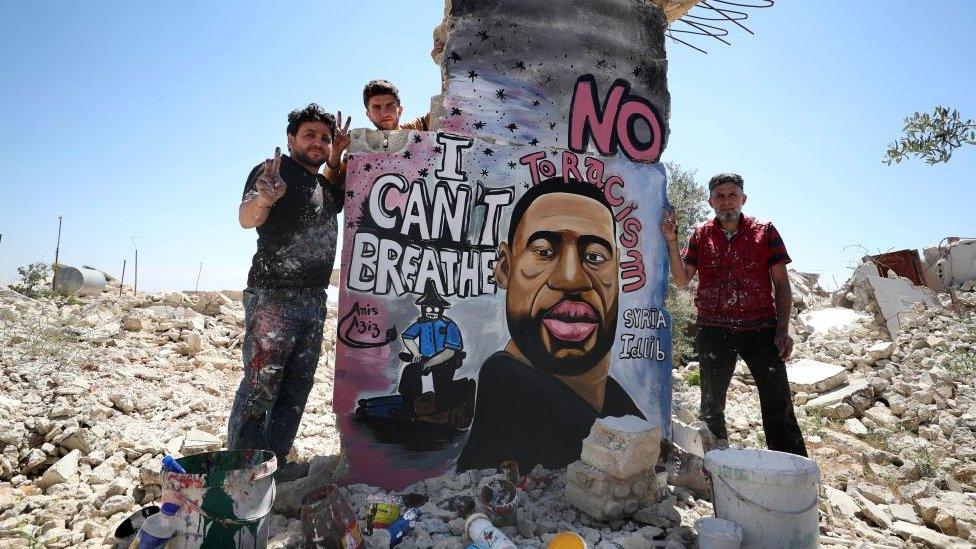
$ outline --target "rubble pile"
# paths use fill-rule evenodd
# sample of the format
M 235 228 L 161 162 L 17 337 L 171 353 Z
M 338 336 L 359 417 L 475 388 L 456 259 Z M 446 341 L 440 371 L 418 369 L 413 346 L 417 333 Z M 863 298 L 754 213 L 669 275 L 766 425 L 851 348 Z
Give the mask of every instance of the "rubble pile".
M 173 293 L 135 296 L 111 285 L 102 295 L 80 299 L 31 299 L 0 286 L 0 547 L 102 547 L 120 522 L 142 506 L 159 501 L 163 455 L 188 455 L 223 447 L 227 414 L 240 377 L 243 312 L 240 292 Z M 942 547 L 975 542 L 976 408 L 973 385 L 976 320 L 950 307 L 945 294 L 906 307 L 895 337 L 869 311 L 874 294 L 865 294 L 865 312 L 830 305 L 831 297 L 807 277 L 791 275 L 799 310 L 795 319 L 797 345 L 789 374 L 811 457 L 820 464 L 825 486 L 821 507 L 824 545 L 858 542 Z M 617 472 L 631 490 L 642 494 L 636 510 L 594 518 L 577 508 L 567 496 L 567 483 L 586 481 L 581 472 L 534 470 L 519 497 L 516 525 L 501 528 L 519 547 L 542 547 L 559 532 L 572 530 L 600 549 L 658 546 L 687 547 L 694 543 L 693 522 L 714 512 L 701 485 L 694 485 L 675 460 L 682 454 L 666 445 L 661 455 L 668 461 L 669 487 L 656 494 L 658 474 L 649 469 Z M 280 486 L 273 513 L 271 547 L 301 547 L 300 497 L 332 480 L 341 448 L 331 408 L 336 310 L 329 309 L 322 359 L 292 458 L 311 462 L 309 477 Z M 401 547 L 463 548 L 463 519 L 443 503 L 460 494 L 477 498 L 479 485 L 496 472 L 487 470 L 445 475 L 412 485 L 400 494 L 421 494 L 429 501 L 418 509 L 418 522 Z M 764 447 L 759 406 L 747 369 L 741 364 L 730 388 L 727 411 L 732 446 Z M 694 425 L 699 389 L 686 380 L 695 363 L 675 375 L 675 418 L 685 426 L 675 431 L 675 444 L 706 450 L 715 440 Z M 341 489 L 361 520 L 366 516 L 366 496 L 383 493 L 377 487 L 354 485 Z M 366 539 L 369 547 L 387 547 L 386 530 L 379 529 Z
M 856 539 L 895 546 L 967 547 L 976 542 L 976 436 L 976 317 L 964 307 L 954 307 L 948 293 L 930 294 L 920 288 L 918 302 L 902 304 L 897 330 L 892 338 L 887 323 L 872 313 L 879 309 L 876 294 L 867 291 L 846 305 L 859 303 L 863 312 L 835 306 L 825 297 L 797 317 L 797 343 L 787 367 L 796 408 L 811 458 L 818 462 L 823 475 L 824 496 L 821 503 L 823 542 Z M 745 364 L 740 361 L 730 387 L 726 412 L 732 446 L 764 447 L 759 400 Z M 691 423 L 698 405 L 699 389 L 684 381 L 698 366 L 695 362 L 675 373 L 675 417 Z M 847 287 L 859 287 L 854 278 Z

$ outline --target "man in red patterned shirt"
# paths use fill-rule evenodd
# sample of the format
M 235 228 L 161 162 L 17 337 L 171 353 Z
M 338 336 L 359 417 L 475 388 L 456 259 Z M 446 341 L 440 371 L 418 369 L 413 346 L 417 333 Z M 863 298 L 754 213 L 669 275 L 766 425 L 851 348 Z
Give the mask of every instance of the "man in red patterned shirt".
M 661 229 L 667 242 L 671 272 L 676 286 L 683 289 L 697 273 L 699 279 L 695 300 L 698 313 L 695 345 L 700 365 L 701 393 L 700 417 L 722 444 L 726 444 L 725 406 L 727 393 L 738 354 L 746 363 L 758 387 L 766 442 L 770 449 L 806 456 L 805 445 L 795 415 L 784 363 L 792 353 L 793 341 L 788 332 L 792 300 L 786 265 L 791 261 L 780 235 L 771 223 L 744 216 L 741 210 L 746 201 L 743 178 L 736 174 L 718 174 L 709 181 L 709 203 L 717 216 L 694 230 L 684 251 L 679 254 L 676 218 L 672 212 L 665 212 Z

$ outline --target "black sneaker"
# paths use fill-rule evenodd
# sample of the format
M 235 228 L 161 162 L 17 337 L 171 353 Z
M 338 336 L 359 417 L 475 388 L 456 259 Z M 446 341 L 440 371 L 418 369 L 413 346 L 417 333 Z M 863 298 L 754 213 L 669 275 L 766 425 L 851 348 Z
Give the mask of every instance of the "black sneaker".
M 309 471 L 309 463 L 305 462 L 287 462 L 278 468 L 273 475 L 276 482 L 281 483 L 293 481 L 307 476 Z

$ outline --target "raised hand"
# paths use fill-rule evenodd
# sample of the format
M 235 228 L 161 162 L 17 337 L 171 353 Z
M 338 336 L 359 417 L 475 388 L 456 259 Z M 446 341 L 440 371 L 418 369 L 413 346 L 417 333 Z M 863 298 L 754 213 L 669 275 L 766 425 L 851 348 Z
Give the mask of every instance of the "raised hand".
M 678 236 L 677 233 L 677 220 L 676 215 L 673 209 L 662 209 L 662 215 L 661 230 L 663 235 L 668 243 L 677 243 Z
M 270 208 L 286 193 L 287 185 L 280 175 L 281 152 L 280 147 L 276 147 L 274 160 L 268 159 L 265 161 L 261 175 L 257 178 L 256 187 L 257 195 L 255 199 L 259 205 L 266 208 Z
M 332 140 L 332 145 L 330 157 L 327 164 L 331 167 L 338 167 L 341 158 L 341 154 L 347 149 L 350 143 L 349 129 L 351 122 L 351 117 L 347 117 L 344 126 L 342 123 L 342 118 L 341 111 L 337 111 L 336 125 Z

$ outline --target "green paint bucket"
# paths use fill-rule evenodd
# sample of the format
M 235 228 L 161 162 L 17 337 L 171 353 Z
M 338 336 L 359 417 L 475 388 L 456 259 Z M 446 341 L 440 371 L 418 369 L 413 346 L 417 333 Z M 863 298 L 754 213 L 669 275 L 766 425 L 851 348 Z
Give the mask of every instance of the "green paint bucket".
M 214 549 L 228 548 L 257 549 L 266 547 L 270 525 L 269 516 L 275 496 L 275 485 L 273 475 L 277 467 L 275 453 L 264 450 L 237 450 L 205 453 L 182 458 L 177 461 L 187 473 L 164 472 L 162 501 L 171 501 L 181 506 L 176 518 L 180 528 L 167 545 L 167 549 L 201 548 Z

